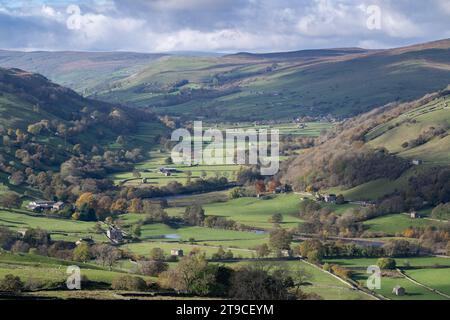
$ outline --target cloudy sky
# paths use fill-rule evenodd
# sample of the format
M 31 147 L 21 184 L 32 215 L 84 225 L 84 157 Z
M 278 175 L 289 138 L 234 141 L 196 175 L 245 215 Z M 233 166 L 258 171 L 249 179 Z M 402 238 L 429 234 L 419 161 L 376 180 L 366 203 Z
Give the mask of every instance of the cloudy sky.
M 257 0 L 55 0 L 0 0 L 0 49 L 38 50 L 69 50 L 162 52 L 169 51 L 204 51 L 225 52 L 248 51 L 259 52 L 297 50 L 302 49 L 358 46 L 368 48 L 382 48 L 399 46 L 446 38 L 450 38 L 450 0 Z

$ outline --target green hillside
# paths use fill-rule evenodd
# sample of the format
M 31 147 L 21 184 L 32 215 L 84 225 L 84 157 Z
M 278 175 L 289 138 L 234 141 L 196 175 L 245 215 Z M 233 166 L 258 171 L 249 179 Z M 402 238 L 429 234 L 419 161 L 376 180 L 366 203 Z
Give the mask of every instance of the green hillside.
M 350 50 L 332 54 L 328 51 L 309 51 L 303 54 L 295 53 L 261 55 L 241 54 L 219 57 L 167 57 L 160 59 L 136 74 L 112 84 L 108 90 L 96 92 L 95 97 L 114 102 L 126 102 L 139 107 L 152 107 L 156 112 L 218 119 L 245 120 L 283 118 L 305 115 L 317 116 L 330 114 L 341 117 L 358 114 L 393 101 L 406 101 L 416 99 L 427 93 L 442 89 L 450 82 L 450 40 L 443 41 L 400 49 L 370 52 Z
M 310 185 L 334 193 L 342 193 L 346 198 L 354 200 L 379 200 L 389 195 L 405 192 L 414 193 L 418 187 L 424 186 L 426 177 L 440 170 L 445 171 L 450 163 L 450 138 L 450 118 L 449 114 L 450 98 L 449 88 L 425 96 L 421 99 L 406 103 L 392 104 L 355 117 L 336 126 L 336 132 L 324 143 L 305 151 L 284 167 L 283 176 L 301 191 Z M 413 186 L 413 180 L 419 177 L 422 181 Z M 430 179 L 429 191 L 434 190 Z M 427 192 L 423 191 L 421 196 L 425 196 Z
M 39 72 L 55 82 L 71 88 L 84 95 L 106 101 L 140 107 L 149 107 L 161 114 L 182 115 L 213 120 L 247 121 L 269 119 L 286 119 L 305 115 L 314 116 L 333 115 L 337 117 L 347 117 L 358 114 L 394 101 L 408 101 L 416 99 L 429 92 L 440 90 L 450 83 L 450 39 L 403 48 L 384 50 L 366 50 L 357 48 L 312 50 L 263 54 L 243 53 L 222 56 L 176 55 L 124 53 L 50 52 L 33 52 L 29 53 L 0 51 L 0 66 L 17 67 L 34 72 Z
M 370 145 L 376 147 L 383 147 L 387 149 L 391 152 L 408 159 L 419 159 L 424 161 L 428 164 L 450 164 L 450 139 L 449 135 L 450 131 L 450 94 L 448 94 L 426 103 L 418 105 L 404 113 L 370 131 L 367 136 Z
M 127 143 L 126 148 L 130 150 L 139 146 L 143 151 L 152 147 L 158 134 L 164 132 L 164 126 L 151 113 L 121 106 L 116 106 L 106 103 L 84 98 L 70 89 L 62 87 L 51 82 L 43 76 L 18 69 L 0 69 L 0 182 L 6 182 L 10 175 L 17 171 L 25 172 L 25 168 L 34 168 L 40 171 L 59 170 L 59 165 L 72 157 L 82 155 L 95 156 L 91 149 L 95 146 L 97 154 L 102 150 L 114 149 L 117 138 L 121 135 L 123 141 Z
M 83 94 L 88 94 L 93 90 L 107 89 L 108 83 L 127 77 L 133 74 L 156 59 L 165 55 L 161 54 L 148 54 L 121 52 L 52 52 L 39 51 L 35 52 L 24 52 L 0 50 L 0 66 L 6 68 L 18 68 L 32 72 L 42 74 L 58 84 L 71 88 Z

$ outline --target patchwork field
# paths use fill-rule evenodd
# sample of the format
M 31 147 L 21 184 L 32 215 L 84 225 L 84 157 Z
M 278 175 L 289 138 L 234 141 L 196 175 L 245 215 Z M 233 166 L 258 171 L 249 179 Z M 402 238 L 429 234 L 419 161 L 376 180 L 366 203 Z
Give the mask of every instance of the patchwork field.
M 233 164 L 226 164 L 225 158 L 227 154 L 232 154 L 241 147 L 231 149 L 225 143 L 222 152 L 224 157 L 223 164 L 217 164 L 211 165 L 211 159 L 205 156 L 199 165 L 189 166 L 184 165 L 167 163 L 167 161 L 171 156 L 170 152 L 154 149 L 148 153 L 148 160 L 136 166 L 136 170 L 140 173 L 139 177 L 134 176 L 132 172 L 128 172 L 116 174 L 111 177 L 117 184 L 136 187 L 146 185 L 163 186 L 175 181 L 180 183 L 184 183 L 189 179 L 193 179 L 213 177 L 225 177 L 230 181 L 234 181 L 241 166 Z M 224 130 L 229 129 L 241 129 L 245 130 L 252 129 L 276 129 L 280 131 L 280 135 L 302 136 L 309 137 L 318 137 L 322 132 L 331 129 L 334 124 L 327 122 L 314 122 L 306 123 L 301 126 L 297 124 L 288 122 L 279 124 L 269 125 L 256 125 L 252 123 L 232 124 L 220 124 L 212 126 L 204 125 L 203 130 L 212 129 Z M 141 125 L 138 128 L 138 134 L 129 142 L 137 145 L 141 144 L 146 145 L 153 143 L 156 136 L 164 131 L 161 127 L 155 124 Z M 178 170 L 167 177 L 158 170 L 163 167 L 172 168 Z M 249 146 L 248 141 L 242 150 L 248 150 Z M 205 147 L 209 144 L 205 141 L 203 147 Z M 281 161 L 286 160 L 282 157 L 279 157 Z M 144 185 L 143 179 L 147 179 Z M 112 147 L 120 147 L 118 146 L 112 145 Z
M 411 219 L 409 215 L 403 214 L 395 214 L 381 217 L 364 222 L 364 224 L 370 231 L 379 232 L 384 232 L 391 235 L 395 235 L 397 233 L 401 233 L 410 227 L 420 228 L 420 227 L 444 225 L 443 223 L 422 219 Z
M 301 288 L 302 291 L 309 293 L 315 293 L 320 295 L 324 300 L 372 300 L 373 298 L 359 291 L 353 289 L 346 284 L 320 269 L 300 260 L 294 261 L 286 261 L 272 262 L 273 265 L 279 266 L 285 269 L 298 270 L 304 270 L 308 276 L 308 279 L 305 284 Z M 253 262 L 238 262 L 240 263 L 225 264 L 235 267 L 245 264 L 251 263 Z
M 94 233 L 93 228 L 96 223 L 53 218 L 34 216 L 29 214 L 5 211 L 0 211 L 0 226 L 4 226 L 16 231 L 29 229 L 30 228 L 39 228 L 47 231 L 51 234 L 52 238 L 58 240 L 58 239 L 70 241 L 76 241 L 83 237 L 92 236 L 95 241 L 105 241 L 107 240 L 105 236 Z
M 165 57 L 156 61 L 136 74 L 117 81 L 111 84 L 112 89 L 98 91 L 96 97 L 115 103 L 125 102 L 140 107 L 151 106 L 156 112 L 202 118 L 235 120 L 288 119 L 302 114 L 306 115 L 313 114 L 347 116 L 400 99 L 404 101 L 420 97 L 427 93 L 441 89 L 449 83 L 448 66 L 448 45 L 443 43 L 439 45 L 430 44 L 426 47 L 412 47 L 398 51 L 393 50 L 383 53 L 371 54 L 362 50 L 335 50 L 299 52 L 287 55 L 281 54 L 273 56 L 245 54 L 230 55 L 222 57 Z M 371 74 L 371 83 L 367 84 L 367 73 Z
M 450 164 L 450 154 L 448 151 L 450 148 L 450 140 L 448 136 L 450 124 L 450 96 L 444 96 L 429 103 L 415 108 L 380 126 L 371 131 L 366 137 L 370 141 L 369 144 L 375 147 L 384 147 L 391 152 L 409 159 L 421 159 L 427 164 Z M 432 128 L 441 128 L 445 134 L 441 133 L 424 141 L 424 143 L 406 147 L 403 144 L 419 138 Z
M 403 270 L 409 276 L 420 283 L 445 293 L 450 292 L 450 259 L 446 258 L 430 257 L 414 257 L 410 258 L 400 258 L 396 259 L 397 267 Z M 381 289 L 374 291 L 389 299 L 400 300 L 447 300 L 449 299 L 431 290 L 429 290 L 409 280 L 395 271 L 393 271 L 388 274 L 383 274 L 381 281 Z M 326 262 L 343 266 L 354 271 L 353 280 L 357 281 L 360 285 L 365 287 L 369 274 L 365 272 L 367 268 L 372 265 L 376 265 L 377 259 L 328 259 Z M 406 289 L 406 296 L 397 296 L 392 293 L 393 288 L 398 285 Z
M 20 277 L 24 281 L 44 281 L 53 284 L 64 283 L 68 276 L 66 271 L 68 266 L 76 265 L 81 268 L 81 274 L 85 276 L 91 281 L 99 282 L 109 284 L 116 278 L 125 274 L 114 267 L 112 271 L 95 264 L 85 264 L 28 254 L 13 254 L 4 252 L 0 252 L 0 277 L 2 278 L 9 273 Z M 149 277 L 142 277 L 146 279 L 152 279 Z

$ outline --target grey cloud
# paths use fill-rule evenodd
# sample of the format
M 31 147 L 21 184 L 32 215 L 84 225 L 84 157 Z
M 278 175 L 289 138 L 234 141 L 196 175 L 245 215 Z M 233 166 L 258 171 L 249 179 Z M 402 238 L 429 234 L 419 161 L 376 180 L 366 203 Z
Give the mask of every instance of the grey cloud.
M 0 0 L 0 48 L 29 48 L 87 50 L 131 50 L 144 51 L 167 50 L 245 51 L 270 51 L 349 46 L 390 47 L 447 38 L 450 33 L 450 6 L 448 0 L 417 1 L 413 0 L 140 0 L 125 1 L 121 0 L 33 0 L 22 6 L 8 6 L 9 0 Z M 80 31 L 68 30 L 65 25 L 67 15 L 65 10 L 68 4 L 78 4 L 87 21 Z M 365 24 L 366 15 L 361 8 L 374 4 L 382 9 L 382 30 L 368 30 Z M 58 20 L 41 13 L 42 2 L 51 7 L 60 15 Z

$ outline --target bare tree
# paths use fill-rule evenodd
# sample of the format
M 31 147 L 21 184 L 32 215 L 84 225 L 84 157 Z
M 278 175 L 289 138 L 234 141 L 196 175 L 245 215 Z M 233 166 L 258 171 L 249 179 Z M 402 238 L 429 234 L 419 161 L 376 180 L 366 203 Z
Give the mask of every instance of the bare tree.
M 102 244 L 98 245 L 94 245 L 92 249 L 92 252 L 98 263 L 99 263 L 103 266 L 108 266 L 111 271 L 112 267 L 117 260 L 121 258 L 121 251 L 116 248 L 110 245 Z

